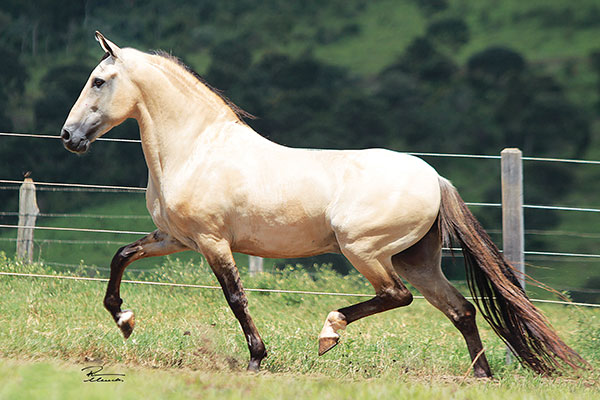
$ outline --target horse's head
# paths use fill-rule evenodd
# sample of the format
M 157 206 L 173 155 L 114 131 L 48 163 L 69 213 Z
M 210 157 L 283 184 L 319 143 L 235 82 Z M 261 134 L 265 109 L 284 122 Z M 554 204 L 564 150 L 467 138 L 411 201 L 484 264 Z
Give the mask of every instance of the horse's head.
M 132 115 L 135 105 L 136 88 L 129 78 L 123 57 L 124 51 L 108 40 L 100 33 L 96 31 L 95 37 L 105 51 L 105 55 L 100 63 L 92 72 L 78 99 L 72 108 L 62 129 L 61 136 L 65 148 L 76 153 L 86 152 L 93 141 Z

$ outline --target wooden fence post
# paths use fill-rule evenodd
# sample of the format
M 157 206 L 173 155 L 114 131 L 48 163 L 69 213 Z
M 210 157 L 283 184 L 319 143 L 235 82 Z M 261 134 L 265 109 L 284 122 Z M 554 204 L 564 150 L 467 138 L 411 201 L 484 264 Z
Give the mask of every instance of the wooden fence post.
M 262 257 L 254 256 L 249 256 L 249 272 L 250 276 L 254 276 L 258 273 L 262 273 L 263 271 L 263 267 L 264 261 Z
M 33 242 L 35 222 L 39 212 L 36 199 L 36 189 L 31 178 L 26 177 L 19 191 L 19 212 L 17 240 L 17 257 L 32 263 L 33 259 Z
M 524 228 L 523 205 L 523 183 L 522 160 L 522 152 L 518 149 L 509 148 L 502 151 L 501 156 L 502 184 L 502 208 L 503 242 L 503 252 L 506 259 L 523 274 L 524 274 Z M 518 277 L 522 287 L 525 288 L 525 282 L 524 275 L 523 275 Z
M 519 149 L 513 148 L 506 148 L 501 153 L 501 171 L 502 193 L 502 221 L 503 243 L 503 253 L 506 260 L 522 273 L 518 277 L 521 287 L 525 288 L 524 242 L 523 190 L 522 153 Z M 513 356 L 511 350 L 507 348 L 506 357 L 507 365 L 513 362 Z

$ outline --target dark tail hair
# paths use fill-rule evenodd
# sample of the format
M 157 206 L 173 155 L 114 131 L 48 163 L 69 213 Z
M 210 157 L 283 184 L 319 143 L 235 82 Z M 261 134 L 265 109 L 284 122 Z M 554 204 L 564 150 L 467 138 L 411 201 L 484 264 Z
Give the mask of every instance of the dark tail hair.
M 587 367 L 588 363 L 561 340 L 538 309 L 530 302 L 520 285 L 514 269 L 505 259 L 480 224 L 469 210 L 457 191 L 449 181 L 440 177 L 441 203 L 438 221 L 444 245 L 451 245 L 452 239 L 457 240 L 463 251 L 469 288 L 483 317 L 523 364 L 540 374 L 551 374 L 566 365 L 576 369 Z

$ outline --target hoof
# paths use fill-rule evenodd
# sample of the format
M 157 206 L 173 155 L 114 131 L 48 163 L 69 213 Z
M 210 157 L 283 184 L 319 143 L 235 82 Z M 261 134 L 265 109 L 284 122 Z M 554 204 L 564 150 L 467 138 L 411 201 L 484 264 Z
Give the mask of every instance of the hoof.
M 339 340 L 339 336 L 337 337 L 325 337 L 319 338 L 319 348 L 318 355 L 321 356 L 333 348 L 338 344 Z
M 125 339 L 129 338 L 129 337 L 133 331 L 135 325 L 135 321 L 134 314 L 131 310 L 126 310 L 122 312 L 118 316 L 117 324 L 121 330 L 123 335 Z
M 474 377 L 480 379 L 492 379 L 493 377 L 492 373 L 488 370 L 484 370 L 480 368 L 475 368 L 474 371 Z
M 248 372 L 259 372 L 260 368 L 261 361 L 259 360 L 250 360 L 247 369 Z
M 329 313 L 319 337 L 319 357 L 337 345 L 340 337 L 340 336 L 336 331 L 345 329 L 347 325 L 346 318 L 343 314 L 338 311 L 333 311 Z

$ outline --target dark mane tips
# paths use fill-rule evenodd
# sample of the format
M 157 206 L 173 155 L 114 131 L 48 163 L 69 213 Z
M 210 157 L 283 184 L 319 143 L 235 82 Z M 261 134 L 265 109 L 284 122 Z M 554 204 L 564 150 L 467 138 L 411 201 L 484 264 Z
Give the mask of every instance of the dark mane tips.
M 180 59 L 162 50 L 156 50 L 151 52 L 152 55 L 156 55 L 171 61 L 181 67 L 195 78 L 212 92 L 222 99 L 227 106 L 231 109 L 238 118 L 239 121 L 245 123 L 242 119 L 256 119 L 257 117 L 239 107 L 224 95 L 222 91 L 212 86 L 201 76 Z

